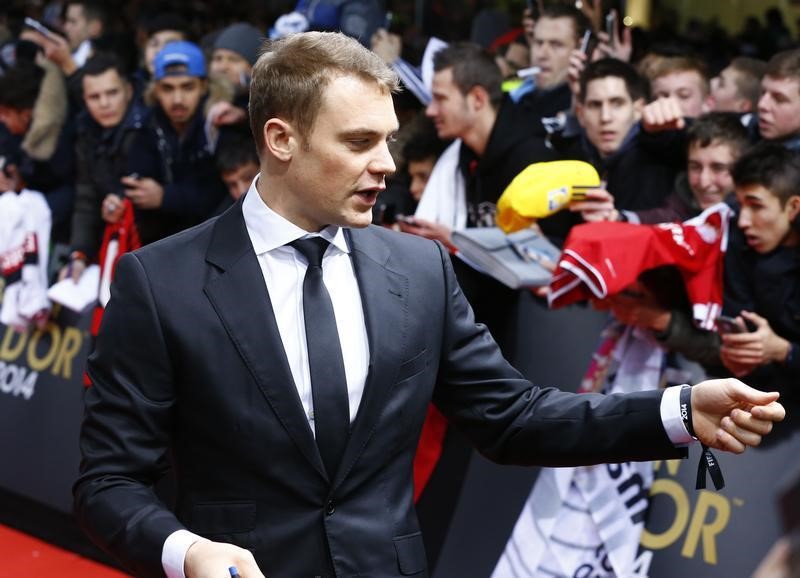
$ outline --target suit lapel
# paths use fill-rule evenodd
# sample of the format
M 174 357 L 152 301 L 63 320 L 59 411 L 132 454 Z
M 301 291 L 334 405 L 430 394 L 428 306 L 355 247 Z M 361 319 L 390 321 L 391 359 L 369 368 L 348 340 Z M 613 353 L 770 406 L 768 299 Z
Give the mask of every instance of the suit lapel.
M 370 353 L 370 360 L 367 378 L 359 409 L 334 485 L 338 485 L 344 479 L 375 430 L 376 423 L 380 417 L 395 377 L 407 348 L 408 281 L 406 277 L 387 268 L 387 262 L 390 255 L 389 248 L 381 238 L 368 228 L 346 230 L 351 249 L 351 256 L 362 300 Z
M 207 255 L 207 261 L 222 270 L 218 276 L 211 279 L 205 287 L 205 292 L 245 363 L 273 411 L 302 453 L 322 476 L 327 477 L 294 383 L 285 353 L 262 272 L 245 227 L 241 200 L 217 220 Z

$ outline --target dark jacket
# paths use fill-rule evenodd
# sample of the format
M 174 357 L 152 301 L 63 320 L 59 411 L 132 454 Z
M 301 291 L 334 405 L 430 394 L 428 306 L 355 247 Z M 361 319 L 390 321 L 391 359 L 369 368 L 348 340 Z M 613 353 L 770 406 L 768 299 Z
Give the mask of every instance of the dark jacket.
M 535 88 L 522 93 L 517 102 L 527 119 L 527 128 L 538 136 L 543 137 L 548 133 L 542 123 L 543 118 L 555 117 L 558 113 L 570 110 L 572 106 L 572 93 L 567 82 L 550 89 Z
M 203 221 L 211 215 L 227 193 L 226 189 L 217 171 L 212 148 L 208 144 L 204 128 L 205 118 L 203 113 L 204 103 L 200 104 L 184 136 L 181 140 L 160 106 L 154 107 L 143 129 L 137 133 L 129 155 L 128 172 L 155 179 L 165 188 L 162 206 L 157 210 L 137 210 L 136 219 L 143 245 Z
M 533 135 L 523 110 L 513 103 L 509 98 L 505 98 L 501 103 L 496 120 L 484 153 L 480 157 L 465 145 L 462 145 L 459 161 L 460 169 L 465 178 L 468 213 L 468 226 L 480 226 L 493 225 L 497 200 L 516 175 L 532 163 L 555 160 L 557 154 L 547 146 L 543 138 Z
M 494 225 L 497 201 L 514 177 L 531 163 L 554 160 L 556 153 L 547 147 L 543 139 L 532 134 L 524 112 L 506 97 L 502 102 L 484 154 L 480 157 L 465 145 L 461 145 L 459 163 L 465 182 L 469 227 Z M 454 265 L 459 282 L 473 307 L 478 320 L 488 326 L 507 356 L 511 356 L 512 338 L 519 292 L 508 288 L 492 278 L 480 273 L 456 258 Z
M 104 229 L 104 223 L 101 213 L 102 201 L 108 193 L 116 193 L 122 197 L 124 192 L 120 179 L 127 174 L 129 152 L 137 134 L 143 127 L 149 111 L 134 99 L 120 124 L 110 129 L 104 129 L 94 121 L 87 112 L 81 113 L 75 147 L 76 165 L 75 203 L 72 218 L 71 244 L 72 249 L 84 252 L 91 260 L 95 257 L 99 249 Z

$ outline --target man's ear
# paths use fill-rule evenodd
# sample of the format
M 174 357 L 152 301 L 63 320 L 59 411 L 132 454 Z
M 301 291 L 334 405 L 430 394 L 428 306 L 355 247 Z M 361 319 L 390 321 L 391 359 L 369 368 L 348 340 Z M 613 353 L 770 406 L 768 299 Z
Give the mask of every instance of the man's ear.
M 787 201 L 787 206 L 789 213 L 790 220 L 794 225 L 800 224 L 800 195 L 791 195 Z
M 703 99 L 701 107 L 702 114 L 705 114 L 714 110 L 714 105 L 715 103 L 712 95 L 708 93 Z
M 292 126 L 285 121 L 279 118 L 271 118 L 264 124 L 263 133 L 265 148 L 270 154 L 280 161 L 287 162 L 291 160 L 299 143 L 298 139 Z
M 486 89 L 482 86 L 476 85 L 469 90 L 467 94 L 467 99 L 473 106 L 474 110 L 479 111 L 491 105 L 489 95 Z
M 583 118 L 584 109 L 583 104 L 577 99 L 575 99 L 574 108 L 574 112 L 577 119 L 579 123 L 583 128 L 584 125 L 584 116 Z

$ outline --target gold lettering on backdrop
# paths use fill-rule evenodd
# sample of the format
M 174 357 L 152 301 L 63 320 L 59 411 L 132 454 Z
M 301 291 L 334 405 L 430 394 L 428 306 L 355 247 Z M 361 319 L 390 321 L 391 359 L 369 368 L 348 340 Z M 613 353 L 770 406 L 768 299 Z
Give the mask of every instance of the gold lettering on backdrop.
M 684 557 L 690 558 L 694 557 L 700 537 L 702 536 L 703 550 L 703 560 L 709 564 L 717 564 L 716 536 L 723 531 L 729 521 L 731 508 L 728 499 L 719 494 L 705 490 L 700 492 L 694 512 L 681 553 Z M 715 510 L 711 521 L 706 522 L 706 517 L 711 509 Z
M 51 370 L 54 375 L 60 374 L 65 379 L 70 379 L 72 375 L 72 365 L 75 357 L 81 350 L 83 340 L 83 336 L 80 330 L 74 327 L 66 327 L 64 331 L 62 345 Z
M 672 498 L 674 502 L 676 513 L 675 519 L 667 530 L 660 534 L 653 534 L 645 528 L 642 533 L 641 542 L 642 546 L 649 549 L 663 549 L 676 542 L 685 529 L 689 519 L 689 499 L 683 487 L 677 482 L 670 479 L 662 478 L 654 481 L 651 487 L 651 499 L 659 494 L 665 494 Z
M 27 337 L 27 333 L 19 333 L 11 327 L 7 327 L 1 344 L 0 345 L 0 360 L 9 361 L 15 361 L 21 354 L 25 345 Z
M 45 370 L 54 360 L 61 342 L 61 332 L 59 327 L 52 323 L 48 323 L 44 330 L 37 330 L 33 332 L 29 340 L 27 351 L 27 362 L 30 368 L 40 372 Z M 38 357 L 37 350 L 37 346 L 41 338 L 44 334 L 50 334 L 51 338 L 47 352 L 43 357 Z
M 62 327 L 50 321 L 43 330 L 31 330 L 19 332 L 10 327 L 5 327 L 5 332 L 0 343 L 0 361 L 13 362 L 27 366 L 32 370 L 38 372 L 49 370 L 54 376 L 68 380 L 73 376 L 73 366 L 77 355 L 81 352 L 84 338 L 84 332 L 76 327 Z
M 681 549 L 681 555 L 686 558 L 693 558 L 697 556 L 698 545 L 702 544 L 702 557 L 705 564 L 714 565 L 718 564 L 717 539 L 727 526 L 731 517 L 731 499 L 733 504 L 740 507 L 745 504 L 741 498 L 730 498 L 712 491 L 689 492 L 675 479 L 683 460 L 654 461 L 654 471 L 671 476 L 656 479 L 651 487 L 650 495 L 653 500 L 660 494 L 672 499 L 675 515 L 674 519 L 665 531 L 654 534 L 651 529 L 645 528 L 642 533 L 641 544 L 644 548 L 652 550 L 666 549 L 679 541 L 686 532 Z M 696 504 L 691 504 L 690 495 L 697 495 Z M 666 464 L 666 473 L 661 469 Z

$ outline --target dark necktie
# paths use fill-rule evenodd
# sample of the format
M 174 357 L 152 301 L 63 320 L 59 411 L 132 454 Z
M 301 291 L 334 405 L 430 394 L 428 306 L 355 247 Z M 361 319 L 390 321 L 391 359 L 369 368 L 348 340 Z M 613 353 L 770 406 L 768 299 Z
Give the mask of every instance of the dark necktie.
M 330 478 L 334 477 L 343 453 L 349 433 L 349 400 L 344 365 L 332 302 L 323 281 L 322 257 L 330 243 L 321 237 L 312 237 L 293 241 L 290 245 L 306 257 L 308 265 L 303 284 L 303 304 L 313 403 L 315 438 L 324 464 Z

